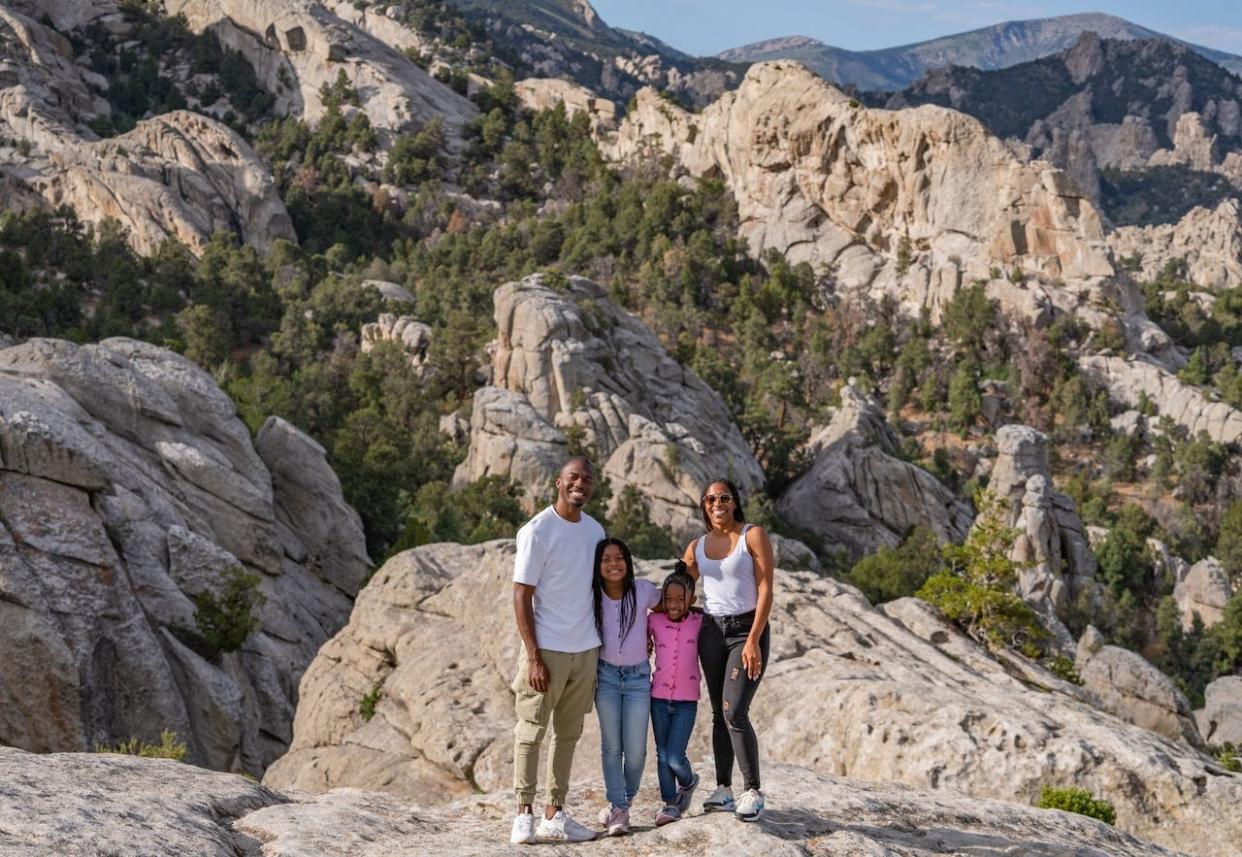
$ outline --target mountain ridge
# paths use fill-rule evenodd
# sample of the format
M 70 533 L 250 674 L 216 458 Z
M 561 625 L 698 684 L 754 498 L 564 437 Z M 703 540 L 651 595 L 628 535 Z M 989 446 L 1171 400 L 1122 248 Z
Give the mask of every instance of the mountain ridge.
M 991 26 L 902 45 L 860 52 L 829 45 L 806 35 L 795 35 L 760 41 L 717 53 L 716 58 L 733 62 L 753 62 L 771 59 L 799 60 L 833 84 L 851 84 L 864 90 L 905 88 L 932 68 L 948 65 L 971 66 L 987 70 L 1007 67 L 1047 56 L 1069 48 L 1082 32 L 1095 31 L 1101 38 L 1124 39 L 1161 39 L 1183 45 L 1236 74 L 1242 74 L 1242 57 L 1181 40 L 1112 15 L 1094 12 L 1052 17 L 1001 22 Z

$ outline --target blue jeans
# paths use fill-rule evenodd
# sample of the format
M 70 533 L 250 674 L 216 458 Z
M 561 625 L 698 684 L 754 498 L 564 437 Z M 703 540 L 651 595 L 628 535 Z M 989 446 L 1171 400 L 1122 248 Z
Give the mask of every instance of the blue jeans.
M 657 771 L 662 801 L 667 805 L 675 801 L 678 785 L 688 787 L 693 779 L 693 773 L 686 752 L 697 714 L 697 701 L 677 701 L 652 698 L 650 707 L 652 725 L 657 755 Z
M 647 727 L 650 708 L 650 665 L 647 661 L 631 666 L 617 666 L 601 660 L 598 664 L 596 698 L 596 708 L 600 724 L 602 766 L 607 800 L 615 807 L 627 809 L 638 791 L 645 762 L 647 743 Z

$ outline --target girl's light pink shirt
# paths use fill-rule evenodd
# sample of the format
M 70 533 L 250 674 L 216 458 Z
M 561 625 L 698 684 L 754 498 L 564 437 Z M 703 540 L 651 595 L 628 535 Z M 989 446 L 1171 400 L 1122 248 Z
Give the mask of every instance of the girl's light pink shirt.
M 655 669 L 652 680 L 651 696 L 658 699 L 678 701 L 698 701 L 700 693 L 700 673 L 698 655 L 698 639 L 703 619 L 702 613 L 690 612 L 680 621 L 674 622 L 662 613 L 651 613 L 648 618 L 648 632 L 654 641 L 655 657 Z

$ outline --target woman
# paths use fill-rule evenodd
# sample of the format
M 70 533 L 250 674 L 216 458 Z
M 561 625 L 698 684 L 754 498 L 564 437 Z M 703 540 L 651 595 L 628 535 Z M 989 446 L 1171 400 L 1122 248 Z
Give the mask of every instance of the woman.
M 700 509 L 708 533 L 687 545 L 684 558 L 688 571 L 700 581 L 705 617 L 699 639 L 699 655 L 713 712 L 713 748 L 718 788 L 704 803 L 704 812 L 733 810 L 742 821 L 757 821 L 765 807 L 761 788 L 757 740 L 748 712 L 769 657 L 769 623 L 773 594 L 773 553 L 769 537 L 761 526 L 747 524 L 738 492 L 730 480 L 720 479 L 708 484 L 700 498 Z M 732 791 L 732 776 L 735 757 L 742 773 L 744 792 L 735 802 Z

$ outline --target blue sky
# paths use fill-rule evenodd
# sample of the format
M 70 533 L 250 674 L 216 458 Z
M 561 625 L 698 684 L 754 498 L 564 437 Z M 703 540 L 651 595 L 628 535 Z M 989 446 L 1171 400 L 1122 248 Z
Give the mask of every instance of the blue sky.
M 689 54 L 706 55 L 759 40 L 788 35 L 807 35 L 838 47 L 861 50 L 895 46 L 1011 20 L 1035 18 L 1089 11 L 1108 13 L 1197 44 L 1242 54 L 1242 0 L 1132 0 L 1128 2 L 1093 1 L 1091 7 L 1055 0 L 966 0 L 957 3 L 940 0 L 743 0 L 592 0 L 592 4 L 608 24 L 646 32 Z

